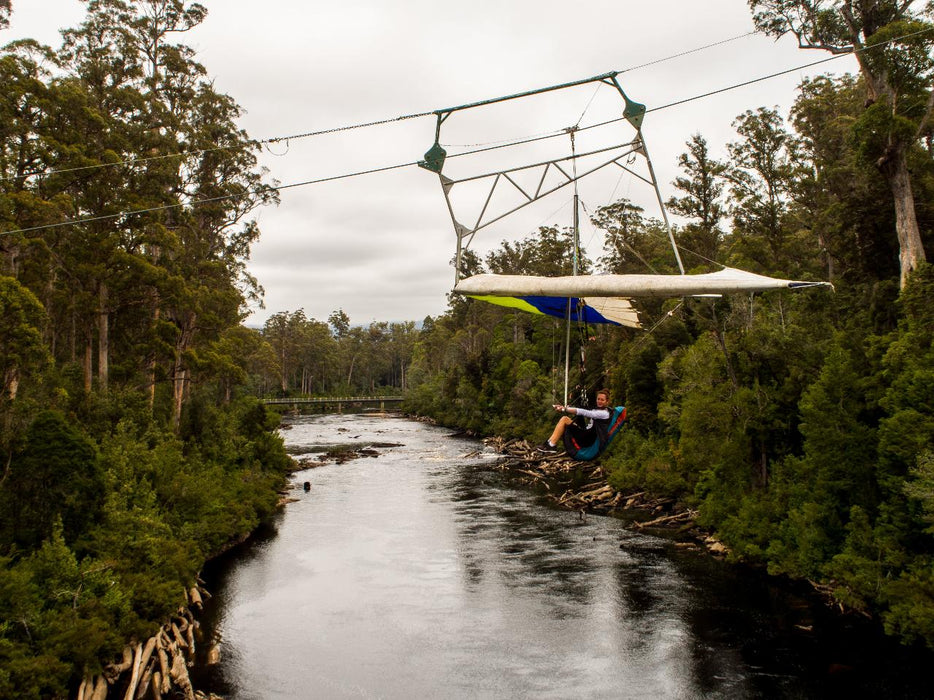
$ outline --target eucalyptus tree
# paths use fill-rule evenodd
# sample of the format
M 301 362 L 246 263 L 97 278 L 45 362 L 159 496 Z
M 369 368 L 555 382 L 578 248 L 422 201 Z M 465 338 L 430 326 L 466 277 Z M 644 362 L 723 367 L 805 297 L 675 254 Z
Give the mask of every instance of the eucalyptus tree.
M 786 238 L 789 232 L 786 217 L 790 203 L 792 186 L 797 176 L 797 146 L 794 136 L 785 129 L 782 118 L 775 109 L 761 107 L 756 110 L 748 110 L 734 120 L 733 125 L 741 139 L 727 145 L 731 160 L 728 170 L 730 190 L 734 203 L 731 210 L 734 226 L 732 253 L 739 256 L 743 264 L 754 263 L 759 269 L 766 270 L 781 259 Z
M 687 143 L 688 151 L 679 155 L 678 164 L 684 174 L 674 180 L 672 185 L 684 195 L 671 197 L 666 204 L 671 211 L 688 219 L 689 223 L 679 232 L 680 244 L 695 254 L 704 262 L 716 260 L 723 235 L 721 224 L 726 215 L 726 210 L 722 200 L 725 178 L 726 166 L 710 156 L 706 140 L 699 134 L 694 134 Z
M 503 274 L 570 275 L 573 269 L 573 232 L 569 229 L 562 229 L 552 226 L 541 226 L 536 233 L 516 242 L 503 241 L 499 249 L 488 254 L 485 262 L 492 273 Z M 589 261 L 579 253 L 578 258 L 578 272 L 584 273 L 589 268 Z
M 414 346 L 419 335 L 414 321 L 399 322 L 390 325 L 390 341 L 392 370 L 390 376 L 391 385 L 405 391 L 408 386 L 408 370 L 413 358 Z
M 287 393 L 290 387 L 290 380 L 300 360 L 301 351 L 301 332 L 305 319 L 304 310 L 299 310 L 293 313 L 285 312 L 275 313 L 266 320 L 263 330 L 263 337 L 272 347 L 276 355 L 279 374 L 279 385 L 283 394 Z
M 3 86 L 0 96 L 0 272 L 19 277 L 24 250 L 33 238 L 27 233 L 11 233 L 22 229 L 49 223 L 62 215 L 34 184 L 36 174 L 41 172 L 49 165 L 49 154 L 45 139 L 40 137 L 46 125 L 50 98 L 48 88 L 52 51 L 32 41 L 19 41 L 4 47 L 0 55 L 0 82 Z
M 11 277 L 0 276 L 0 408 L 16 398 L 20 381 L 24 374 L 39 368 L 51 358 L 42 337 L 42 329 L 46 320 L 45 311 L 34 294 Z
M 301 381 L 301 393 L 306 394 L 320 393 L 325 395 L 336 383 L 337 373 L 336 368 L 339 364 L 338 355 L 338 342 L 332 335 L 328 324 L 312 318 L 307 320 L 303 329 L 302 342 L 300 353 Z
M 776 37 L 790 33 L 796 37 L 801 48 L 826 50 L 834 54 L 854 54 L 867 91 L 865 105 L 853 128 L 863 156 L 875 164 L 888 183 L 895 209 L 896 231 L 900 250 L 901 288 L 905 286 L 908 277 L 926 258 L 917 217 L 909 157 L 922 139 L 930 139 L 934 106 L 934 57 L 930 54 L 934 41 L 934 5 L 922 0 L 748 0 L 757 30 Z
M 199 343 L 206 347 L 219 339 L 226 328 L 239 323 L 245 302 L 262 294 L 257 282 L 246 272 L 245 261 L 260 230 L 248 216 L 256 206 L 276 200 L 275 191 L 263 183 L 264 171 L 257 167 L 257 146 L 236 123 L 242 111 L 233 99 L 216 91 L 190 47 L 173 43 L 173 37 L 197 26 L 207 15 L 203 5 L 175 0 L 89 0 L 87 18 L 79 28 L 65 33 L 65 61 L 101 126 L 96 131 L 89 127 L 88 164 L 100 165 L 76 193 L 80 201 L 75 213 L 90 221 L 76 228 L 82 256 L 75 266 L 94 289 L 99 354 L 98 371 L 101 386 L 107 386 L 113 311 L 122 308 L 121 318 L 134 318 L 128 346 L 148 345 L 147 372 L 154 383 L 157 363 L 165 365 L 172 385 L 173 409 L 176 425 L 193 376 Z
M 794 197 L 797 208 L 793 215 L 797 226 L 813 233 L 817 240 L 824 276 L 831 281 L 839 278 L 850 283 L 896 278 L 899 274 L 897 241 L 891 236 L 895 215 L 885 182 L 874 168 L 859 157 L 853 135 L 853 127 L 863 110 L 864 90 L 858 77 L 850 74 L 836 77 L 820 76 L 802 82 L 790 117 L 799 137 L 801 154 L 805 163 L 794 185 Z
M 264 172 L 257 167 L 256 144 L 235 124 L 241 110 L 230 96 L 217 94 L 207 82 L 200 84 L 186 112 L 182 133 L 184 143 L 194 152 L 184 160 L 176 196 L 180 205 L 174 227 L 168 228 L 174 239 L 167 256 L 164 252 L 161 262 L 168 272 L 167 283 L 160 291 L 166 315 L 177 327 L 172 360 L 176 419 L 180 412 L 191 370 L 187 356 L 197 342 L 210 342 L 226 328 L 240 322 L 246 299 L 258 297 L 261 292 L 255 279 L 245 271 L 251 245 L 259 237 L 259 227 L 249 216 L 255 207 L 278 200 L 276 191 L 263 182 Z
M 605 237 L 602 255 L 598 259 L 598 265 L 603 271 L 616 274 L 666 272 L 676 265 L 672 255 L 667 233 L 662 224 L 657 220 L 645 217 L 643 208 L 624 198 L 611 204 L 599 208 L 591 217 L 591 224 L 604 231 Z
M 71 97 L 70 109 L 64 110 L 57 135 L 64 146 L 57 169 L 67 171 L 54 181 L 72 199 L 74 223 L 69 232 L 70 256 L 64 263 L 72 276 L 70 282 L 86 300 L 82 300 L 86 366 L 86 385 L 90 385 L 90 357 L 93 341 L 97 341 L 97 368 L 100 387 L 106 389 L 109 383 L 111 314 L 121 305 L 121 290 L 134 288 L 123 257 L 127 241 L 135 237 L 134 221 L 122 213 L 137 208 L 138 201 L 133 184 L 133 167 L 126 162 L 140 155 L 140 139 L 144 132 L 146 106 L 139 89 L 142 67 L 127 29 L 133 15 L 126 4 L 117 0 L 90 0 L 85 21 L 78 28 L 65 30 L 61 61 L 67 73 L 58 88 Z

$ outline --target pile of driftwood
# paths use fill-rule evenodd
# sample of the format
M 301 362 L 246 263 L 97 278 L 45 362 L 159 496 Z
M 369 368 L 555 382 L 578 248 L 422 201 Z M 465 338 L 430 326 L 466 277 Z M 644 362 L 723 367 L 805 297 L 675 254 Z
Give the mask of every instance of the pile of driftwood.
M 697 513 L 670 498 L 656 498 L 644 491 L 628 494 L 618 491 L 607 483 L 607 474 L 599 463 L 576 461 L 563 453 L 553 455 L 539 452 L 525 441 L 517 439 L 487 438 L 484 443 L 507 457 L 498 464 L 498 468 L 521 475 L 520 480 L 543 487 L 554 502 L 563 507 L 584 512 L 607 513 L 614 511 L 626 511 L 633 515 L 632 523 L 637 529 L 656 528 L 687 530 L 693 527 Z
M 193 688 L 188 669 L 194 664 L 196 631 L 199 625 L 193 613 L 201 610 L 204 598 L 210 596 L 200 583 L 188 592 L 188 605 L 180 607 L 176 614 L 160 628 L 156 634 L 144 643 L 140 642 L 126 647 L 121 661 L 106 666 L 101 674 L 95 677 L 86 677 L 80 686 L 77 695 L 77 700 L 106 700 L 111 697 L 126 700 L 142 700 L 183 697 L 187 700 L 220 700 L 218 696 L 205 694 Z

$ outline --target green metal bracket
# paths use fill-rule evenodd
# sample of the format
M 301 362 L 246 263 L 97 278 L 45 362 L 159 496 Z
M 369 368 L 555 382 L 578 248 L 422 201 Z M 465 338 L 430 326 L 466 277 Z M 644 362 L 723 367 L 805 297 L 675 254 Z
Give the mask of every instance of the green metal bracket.
M 417 162 L 418 166 L 436 173 L 441 174 L 446 155 L 446 151 L 439 145 L 441 125 L 450 115 L 450 111 L 440 110 L 436 112 L 437 117 L 435 142 L 432 147 L 425 153 L 424 160 Z
M 624 116 L 635 129 L 640 129 L 646 112 L 646 105 L 632 101 L 620 90 L 625 101 Z
M 635 102 L 629 99 L 617 81 L 614 73 L 608 76 L 608 80 L 604 80 L 615 87 L 624 99 L 625 105 L 623 113 L 624 118 L 637 130 L 641 129 L 646 110 L 646 105 Z
M 446 155 L 446 151 L 440 145 L 437 140 L 430 149 L 425 153 L 424 160 L 418 161 L 418 166 L 436 173 L 441 174 Z

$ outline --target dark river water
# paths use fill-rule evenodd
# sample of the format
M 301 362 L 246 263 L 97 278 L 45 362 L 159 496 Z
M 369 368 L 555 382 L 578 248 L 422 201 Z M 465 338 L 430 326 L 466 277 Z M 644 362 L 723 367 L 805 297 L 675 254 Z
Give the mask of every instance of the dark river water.
M 554 509 L 492 467 L 497 457 L 474 440 L 454 436 L 451 431 L 400 418 L 360 414 L 295 419 L 284 435 L 293 453 L 313 452 L 337 444 L 395 443 L 375 449 L 380 454 L 298 472 L 293 476 L 294 499 L 267 529 L 205 571 L 214 596 L 205 612 L 203 649 L 219 644 L 220 662 L 194 671 L 195 686 L 241 700 L 328 698 L 586 698 L 933 697 L 925 674 L 932 657 L 895 646 L 864 621 L 838 617 L 803 592 L 656 537 L 630 531 L 621 520 Z

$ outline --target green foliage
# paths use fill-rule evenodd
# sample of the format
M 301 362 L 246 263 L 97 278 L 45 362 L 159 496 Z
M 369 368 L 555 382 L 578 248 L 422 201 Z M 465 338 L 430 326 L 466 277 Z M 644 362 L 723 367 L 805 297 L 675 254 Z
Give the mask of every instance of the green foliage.
M 239 540 L 273 512 L 289 461 L 280 437 L 274 434 L 276 417 L 254 398 L 221 407 L 201 403 L 197 426 L 186 420 L 183 437 L 150 421 L 135 423 L 132 410 L 101 436 L 98 448 L 59 414 L 48 412 L 36 417 L 0 493 L 0 512 L 11 536 L 4 542 L 0 562 L 0 624 L 0 689 L 33 690 L 37 696 L 57 696 L 83 676 L 84 669 L 96 670 L 130 639 L 150 635 L 178 607 L 205 561 Z
M 54 523 L 61 522 L 65 539 L 73 543 L 99 515 L 103 497 L 103 480 L 95 448 L 89 439 L 73 426 L 59 413 L 49 411 L 38 414 L 26 432 L 23 447 L 13 455 L 6 480 L 0 493 L 0 548 L 5 549 L 14 544 L 30 552 L 51 535 Z
M 260 229 L 248 217 L 256 206 L 277 200 L 256 160 L 258 146 L 236 125 L 242 111 L 230 96 L 219 94 L 191 49 L 170 40 L 205 20 L 205 7 L 180 0 L 94 0 L 82 25 L 63 32 L 64 44 L 56 51 L 32 41 L 15 42 L 0 50 L 0 228 L 0 426 L 0 697 L 67 697 L 86 673 L 97 673 L 130 639 L 147 637 L 178 607 L 205 561 L 248 534 L 273 511 L 290 462 L 276 429 L 276 416 L 243 394 L 263 392 L 265 379 L 279 371 L 270 345 L 259 333 L 240 326 L 246 302 L 257 301 L 260 290 L 244 266 Z M 11 4 L 0 0 L 0 24 L 5 23 Z M 83 218 L 93 221 L 51 228 L 45 226 Z M 108 167 L 143 158 L 139 167 Z M 117 215 L 142 208 L 150 214 Z
M 672 449 L 671 439 L 665 436 L 653 435 L 644 436 L 626 428 L 615 439 L 603 462 L 609 474 L 608 483 L 624 493 L 647 490 L 656 494 L 684 497 L 690 493 L 692 487 L 691 476 Z
M 45 321 L 45 312 L 37 298 L 26 288 L 13 278 L 0 275 L 0 382 L 0 406 L 15 396 L 21 377 L 31 371 L 38 369 L 49 360 L 49 352 L 42 339 L 41 329 Z
M 129 601 L 121 585 L 115 582 L 109 562 L 87 558 L 80 561 L 66 544 L 59 524 L 41 547 L 32 554 L 17 561 L 9 557 L 0 558 L 0 636 L 0 693 L 5 697 L 56 697 L 67 684 L 74 683 L 84 669 L 97 670 L 101 668 L 101 655 L 106 658 L 122 647 L 131 629 L 124 624 L 130 614 Z

